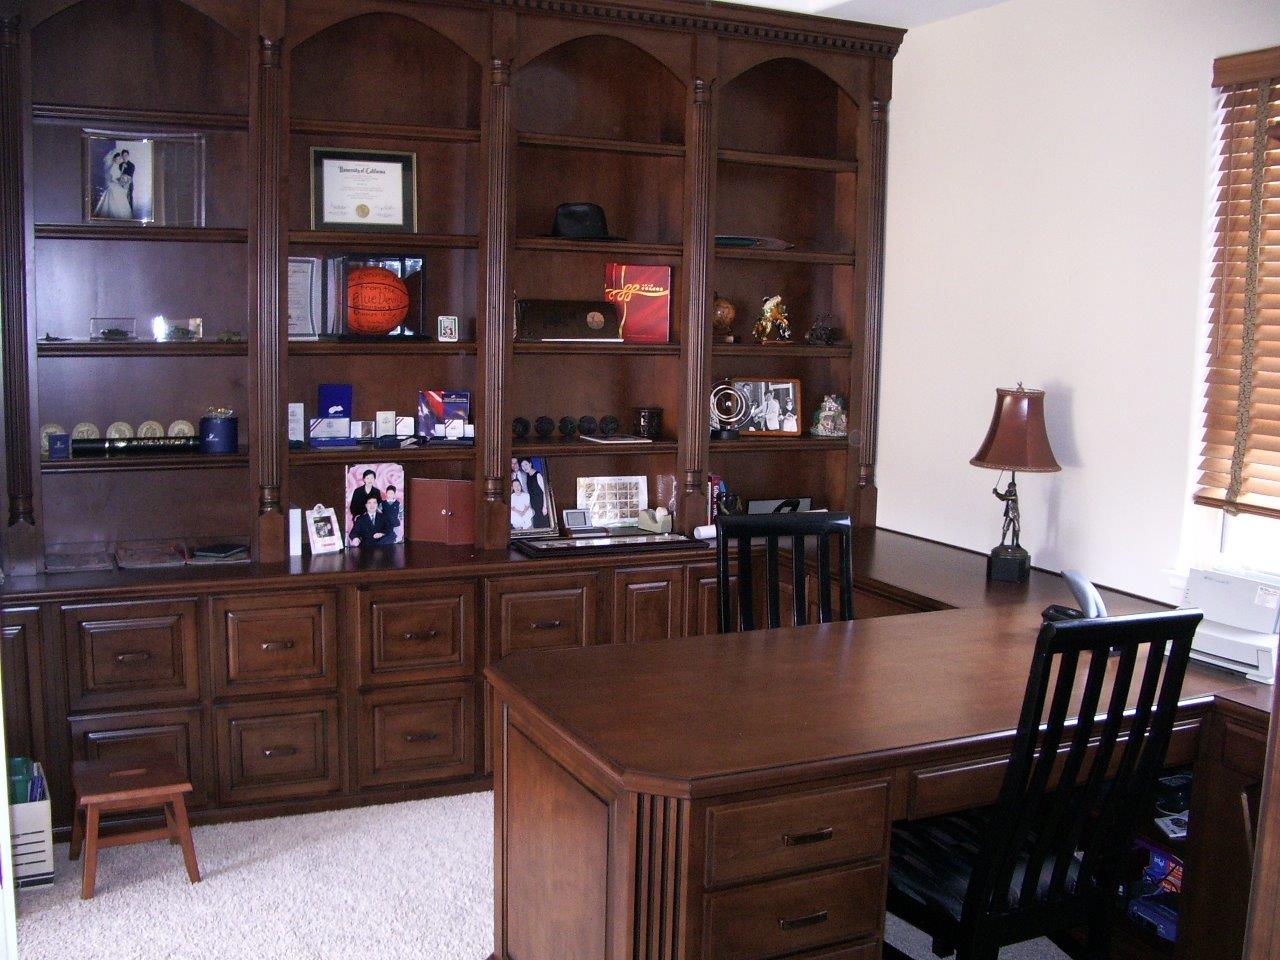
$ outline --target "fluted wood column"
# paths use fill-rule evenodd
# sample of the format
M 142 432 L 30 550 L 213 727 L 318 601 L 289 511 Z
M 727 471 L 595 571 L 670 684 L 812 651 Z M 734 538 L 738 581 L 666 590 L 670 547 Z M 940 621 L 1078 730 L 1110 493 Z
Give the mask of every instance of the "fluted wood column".
M 712 215 L 711 204 L 716 158 L 714 123 L 713 82 L 699 78 L 694 80 L 686 150 L 686 233 L 684 251 L 686 270 L 686 294 L 682 352 L 684 375 L 681 405 L 681 451 L 679 467 L 682 488 L 680 526 L 687 532 L 702 521 L 704 506 L 702 487 L 708 459 L 709 435 L 708 411 L 707 328 L 709 322 Z
M 507 308 L 510 295 L 506 265 L 509 236 L 509 209 L 508 186 L 512 150 L 511 119 L 510 60 L 496 56 L 490 63 L 490 81 L 486 106 L 488 123 L 487 156 L 485 276 L 485 307 L 482 330 L 483 381 L 488 391 L 483 408 L 482 435 L 483 494 L 487 517 L 485 541 L 490 547 L 505 543 L 508 521 L 503 502 L 510 474 L 504 449 L 507 433 L 504 415 L 505 385 L 511 363 L 511 340 L 507 328 Z
M 250 378 L 254 405 L 251 435 L 253 465 L 258 503 L 258 515 L 255 534 L 258 560 L 273 561 L 283 558 L 285 522 L 282 503 L 283 441 L 281 397 L 284 361 L 281 331 L 284 296 L 284 254 L 283 210 L 285 182 L 282 40 L 262 37 L 260 41 L 252 123 L 251 154 L 255 185 L 250 229 L 251 253 L 249 268 L 253 281 L 253 325 L 250 354 Z
M 874 524 L 876 501 L 875 475 L 877 456 L 883 299 L 888 116 L 888 100 L 875 97 L 871 105 L 870 139 L 865 176 L 868 180 L 868 224 L 865 243 L 858 253 L 859 262 L 866 265 L 865 298 L 863 314 L 863 333 L 861 417 L 859 427 L 860 443 L 858 455 L 858 522 L 863 525 Z

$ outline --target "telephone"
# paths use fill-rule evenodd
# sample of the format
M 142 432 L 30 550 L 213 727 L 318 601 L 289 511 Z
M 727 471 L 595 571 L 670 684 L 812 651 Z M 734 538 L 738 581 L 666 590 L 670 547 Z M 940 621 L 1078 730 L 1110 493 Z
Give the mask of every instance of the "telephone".
M 1062 577 L 1067 583 L 1078 606 L 1074 608 L 1059 604 L 1053 604 L 1042 610 L 1042 616 L 1045 621 L 1104 618 L 1108 616 L 1107 608 L 1096 587 L 1078 570 L 1062 570 Z

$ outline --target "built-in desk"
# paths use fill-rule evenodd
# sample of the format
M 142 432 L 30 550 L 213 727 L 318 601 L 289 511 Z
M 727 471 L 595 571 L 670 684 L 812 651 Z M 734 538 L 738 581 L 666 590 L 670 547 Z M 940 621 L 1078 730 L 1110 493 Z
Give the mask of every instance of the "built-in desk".
M 966 585 L 945 568 L 927 579 L 917 559 L 914 575 L 944 593 L 941 604 L 978 597 L 974 607 L 854 622 L 629 645 L 515 654 L 485 671 L 494 691 L 496 957 L 502 960 L 759 960 L 783 956 L 827 960 L 869 960 L 880 955 L 890 823 L 993 802 L 1019 714 L 1042 605 L 1071 599 L 1059 579 L 1038 573 L 1026 587 Z M 1168 758 L 1171 765 L 1195 762 L 1201 728 L 1220 693 L 1259 715 L 1249 684 L 1232 674 L 1192 664 Z M 866 561 L 880 584 L 895 583 L 892 552 Z M 938 546 L 939 555 L 976 567 L 974 556 Z M 1151 605 L 1111 595 L 1117 612 Z

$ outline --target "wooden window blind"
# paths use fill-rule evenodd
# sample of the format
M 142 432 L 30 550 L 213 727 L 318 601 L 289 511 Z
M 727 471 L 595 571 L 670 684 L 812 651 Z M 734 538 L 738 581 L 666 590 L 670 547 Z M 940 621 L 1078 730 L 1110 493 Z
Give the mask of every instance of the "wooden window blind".
M 1196 502 L 1226 510 L 1280 517 L 1280 51 L 1280 47 L 1219 59 L 1214 66 L 1214 84 L 1220 93 L 1214 240 L 1202 455 Z

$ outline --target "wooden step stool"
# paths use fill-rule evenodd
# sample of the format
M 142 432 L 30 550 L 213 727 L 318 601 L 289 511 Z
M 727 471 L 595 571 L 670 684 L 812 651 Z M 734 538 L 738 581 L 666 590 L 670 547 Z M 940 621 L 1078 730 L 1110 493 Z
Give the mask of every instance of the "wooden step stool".
M 183 770 L 171 758 L 148 756 L 75 762 L 72 766 L 72 781 L 76 799 L 70 846 L 70 860 L 78 860 L 83 843 L 85 850 L 81 899 L 92 899 L 95 885 L 98 853 L 100 848 L 167 839 L 182 846 L 187 872 L 192 883 L 199 882 L 200 877 L 183 794 L 193 790 Z M 151 809 L 157 807 L 164 808 L 166 827 L 99 836 L 100 818 L 103 813 Z

